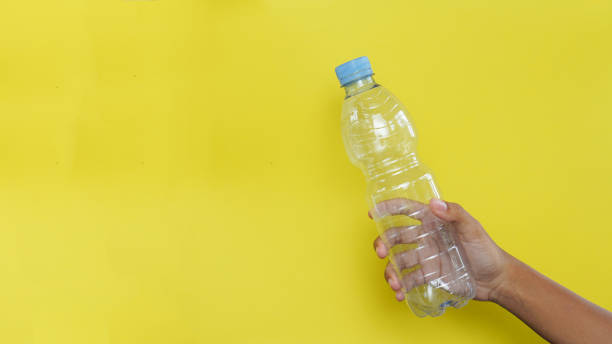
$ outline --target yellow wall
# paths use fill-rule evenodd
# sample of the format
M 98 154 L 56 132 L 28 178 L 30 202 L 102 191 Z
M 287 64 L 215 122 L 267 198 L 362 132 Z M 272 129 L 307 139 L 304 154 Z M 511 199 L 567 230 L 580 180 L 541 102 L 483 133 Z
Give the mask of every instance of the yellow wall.
M 35 1 L 7 0 L 0 3 L 0 343 L 537 343 L 542 341 L 497 305 L 475 302 L 436 319 L 419 319 L 395 299 L 383 279 L 383 262 L 376 259 L 371 245 L 376 231 L 366 215 L 363 177 L 346 159 L 340 136 L 339 117 L 343 95 L 332 68 L 361 54 L 369 56 L 379 80 L 408 105 L 419 131 L 421 159 L 434 169 L 446 199 L 460 202 L 480 220 L 500 246 L 594 302 L 611 309 L 612 229 L 609 224 L 612 163 L 612 4 L 608 1 L 405 1 L 157 0 Z

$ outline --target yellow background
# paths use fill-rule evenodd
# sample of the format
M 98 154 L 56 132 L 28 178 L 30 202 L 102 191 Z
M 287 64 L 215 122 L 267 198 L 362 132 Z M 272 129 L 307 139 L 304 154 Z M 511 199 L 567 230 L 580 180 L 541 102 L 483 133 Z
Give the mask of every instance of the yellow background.
M 0 342 L 7 343 L 537 343 L 543 341 L 503 309 L 491 303 L 474 302 L 435 319 L 419 319 L 395 299 L 383 278 L 383 262 L 376 259 L 371 245 L 376 230 L 366 215 L 363 177 L 348 163 L 341 140 L 339 118 L 343 95 L 332 68 L 362 54 L 370 57 L 379 82 L 391 89 L 411 110 L 420 138 L 420 158 L 435 171 L 445 198 L 463 204 L 505 249 L 576 292 L 605 307 L 612 308 L 610 201 L 612 197 L 612 4 L 608 1 L 322 1 L 157 0 L 35 1 L 9 0 L 0 2 Z

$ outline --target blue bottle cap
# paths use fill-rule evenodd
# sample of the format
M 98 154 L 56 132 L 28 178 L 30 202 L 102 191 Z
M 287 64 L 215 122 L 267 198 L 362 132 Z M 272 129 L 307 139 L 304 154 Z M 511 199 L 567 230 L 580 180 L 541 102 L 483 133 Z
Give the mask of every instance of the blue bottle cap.
M 373 73 L 369 60 L 366 56 L 362 56 L 349 61 L 336 67 L 335 70 L 337 77 L 340 82 L 342 86 L 344 86 L 362 78 L 372 75 Z

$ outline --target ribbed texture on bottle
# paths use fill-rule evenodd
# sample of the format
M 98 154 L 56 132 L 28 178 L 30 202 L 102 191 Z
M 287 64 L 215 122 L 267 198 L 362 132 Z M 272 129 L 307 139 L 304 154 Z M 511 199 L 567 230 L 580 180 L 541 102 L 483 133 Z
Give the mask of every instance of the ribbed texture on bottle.
M 409 171 L 420 166 L 415 153 L 413 152 L 399 158 L 395 157 L 391 158 L 387 158 L 369 165 L 365 167 L 364 172 L 369 182 L 375 183 L 378 185 L 390 185 L 390 187 L 395 187 L 391 184 L 403 184 L 406 182 L 410 182 L 408 175 L 407 175 Z M 396 185 L 397 187 L 401 187 L 401 185 Z
M 462 249 L 449 229 L 452 224 L 446 223 L 435 217 L 427 205 L 431 198 L 440 197 L 436 184 L 430 170 L 418 160 L 416 153 L 416 135 L 405 107 L 385 87 L 376 87 L 353 95 L 345 100 L 342 117 L 342 133 L 347 152 L 351 161 L 362 170 L 366 178 L 369 206 L 378 214 L 382 208 L 387 214 L 374 216 L 380 236 L 385 239 L 390 230 L 400 236 L 401 240 L 390 246 L 389 258 L 402 283 L 408 304 L 417 316 L 437 316 L 443 313 L 447 307 L 460 307 L 473 297 L 475 291 L 468 264 L 463 258 Z

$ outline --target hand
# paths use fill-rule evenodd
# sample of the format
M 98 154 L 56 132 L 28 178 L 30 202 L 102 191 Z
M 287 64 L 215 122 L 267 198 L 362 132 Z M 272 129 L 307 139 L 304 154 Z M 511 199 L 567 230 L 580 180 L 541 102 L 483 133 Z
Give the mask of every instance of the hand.
M 415 226 L 389 228 L 383 233 L 384 241 L 380 236 L 375 239 L 374 245 L 377 255 L 381 258 L 387 257 L 394 246 L 401 244 L 417 244 L 418 248 L 393 254 L 400 271 L 416 265 L 418 269 L 402 276 L 400 280 L 392 265 L 388 262 L 385 272 L 385 277 L 391 287 L 396 293 L 397 301 L 403 301 L 405 292 L 419 285 L 427 283 L 444 274 L 450 267 L 449 261 L 439 254 L 440 240 L 439 235 L 431 235 L 440 225 L 440 219 L 446 222 L 445 226 L 463 250 L 464 259 L 467 259 L 476 287 L 475 299 L 480 300 L 491 300 L 495 291 L 504 281 L 510 256 L 494 243 L 480 224 L 458 204 L 432 199 L 428 206 L 422 203 L 400 198 L 380 202 L 369 212 L 369 216 L 383 217 L 389 215 L 405 215 L 421 221 L 421 225 Z

